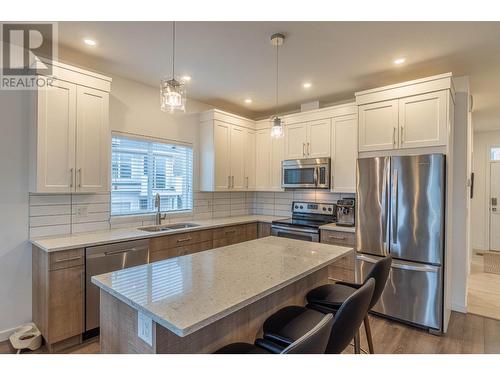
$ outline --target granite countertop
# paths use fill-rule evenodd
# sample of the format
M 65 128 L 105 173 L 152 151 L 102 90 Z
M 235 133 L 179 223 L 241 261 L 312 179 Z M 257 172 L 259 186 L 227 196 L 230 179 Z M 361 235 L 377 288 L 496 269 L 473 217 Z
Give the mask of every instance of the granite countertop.
M 99 287 L 133 308 L 140 311 L 177 335 L 182 337 L 190 334 L 332 263 L 352 250 L 352 248 L 274 237 L 267 237 L 180 257 L 179 257 L 92 277 L 92 282 Z
M 330 223 L 332 224 L 327 224 L 320 227 L 321 230 L 325 230 L 340 231 L 344 232 L 355 233 L 355 227 L 338 226 L 336 223 Z
M 271 223 L 273 220 L 284 219 L 280 217 L 261 215 L 248 215 L 246 216 L 232 217 L 204 220 L 196 220 L 186 219 L 185 222 L 199 224 L 195 227 L 161 232 L 149 232 L 138 229 L 134 227 L 128 228 L 113 229 L 101 231 L 89 232 L 68 235 L 43 237 L 29 239 L 31 243 L 44 251 L 51 252 L 71 249 L 98 245 L 124 241 L 161 236 L 213 228 L 230 225 L 257 222 Z

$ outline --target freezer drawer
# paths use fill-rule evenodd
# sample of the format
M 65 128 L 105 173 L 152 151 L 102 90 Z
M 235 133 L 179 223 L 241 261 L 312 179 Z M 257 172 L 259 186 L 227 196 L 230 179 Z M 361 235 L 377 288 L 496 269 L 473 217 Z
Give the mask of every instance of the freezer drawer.
M 442 330 L 442 267 L 401 261 L 393 260 L 388 281 L 379 301 L 372 310 L 387 316 L 436 330 Z M 356 259 L 356 278 L 357 282 L 363 281 L 379 257 L 357 254 Z

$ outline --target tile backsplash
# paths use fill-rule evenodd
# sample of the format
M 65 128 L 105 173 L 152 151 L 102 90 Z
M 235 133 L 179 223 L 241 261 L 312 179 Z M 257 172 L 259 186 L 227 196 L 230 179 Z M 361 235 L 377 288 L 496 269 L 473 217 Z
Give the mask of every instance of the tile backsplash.
M 154 217 L 150 215 L 136 215 L 116 217 L 110 217 L 110 193 L 101 194 L 29 194 L 29 229 L 30 237 L 53 235 L 61 235 L 114 228 L 150 225 L 154 224 Z M 194 192 L 192 212 L 170 214 L 164 222 L 169 223 L 197 219 L 206 219 L 254 214 L 281 216 L 291 216 L 291 202 L 299 200 L 314 202 L 334 202 L 343 197 L 351 197 L 355 195 L 333 193 L 317 190 L 299 190 L 284 192 Z

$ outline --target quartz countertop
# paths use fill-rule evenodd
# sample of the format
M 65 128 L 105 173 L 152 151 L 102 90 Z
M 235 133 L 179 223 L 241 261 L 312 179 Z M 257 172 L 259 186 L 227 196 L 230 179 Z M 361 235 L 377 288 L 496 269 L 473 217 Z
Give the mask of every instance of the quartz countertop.
M 139 266 L 92 277 L 92 282 L 104 291 L 112 295 L 133 308 L 147 315 L 154 321 L 181 337 L 188 335 L 262 298 L 295 282 L 332 263 L 352 250 L 352 248 L 274 237 L 266 237 L 259 239 Z
M 282 219 L 285 217 L 280 217 L 261 215 L 246 215 L 248 216 L 229 217 L 205 220 L 196 220 L 186 219 L 185 222 L 199 224 L 195 227 L 159 232 L 149 232 L 141 230 L 135 227 L 115 229 L 66 235 L 34 238 L 30 239 L 31 243 L 44 251 L 51 252 L 85 247 L 125 241 L 139 239 L 161 236 L 213 228 L 230 225 L 242 224 L 256 222 L 261 222 L 270 223 L 274 220 Z
M 330 223 L 332 224 L 327 224 L 320 227 L 321 230 L 325 230 L 338 231 L 344 232 L 355 233 L 355 227 L 338 226 L 336 223 Z

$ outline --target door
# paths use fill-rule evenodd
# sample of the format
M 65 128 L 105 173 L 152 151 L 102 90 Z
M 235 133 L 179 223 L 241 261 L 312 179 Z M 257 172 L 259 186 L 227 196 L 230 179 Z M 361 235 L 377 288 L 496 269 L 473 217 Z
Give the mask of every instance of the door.
M 218 121 L 214 121 L 214 137 L 215 159 L 215 191 L 228 190 L 230 186 L 230 125 L 226 123 Z
M 286 159 L 298 159 L 302 158 L 307 157 L 307 124 L 303 123 L 301 124 L 297 124 L 286 126 L 285 134 L 286 148 Z
M 245 165 L 244 169 L 245 177 L 245 189 L 250 190 L 255 189 L 256 185 L 256 131 L 246 130 L 246 136 L 244 144 L 245 149 L 244 154 L 244 159 Z
M 438 330 L 442 329 L 442 283 L 443 271 L 440 266 L 425 265 L 401 261 L 393 259 L 388 280 L 379 301 L 371 310 L 387 316 Z M 381 258 L 358 254 L 356 258 L 356 281 L 360 282 L 364 280 L 372 268 L 374 263 Z
M 37 139 L 37 163 L 36 186 L 32 186 L 33 192 L 62 192 L 66 193 L 74 191 L 75 157 L 76 102 L 76 85 L 56 79 L 52 86 L 47 86 L 38 90 Z
M 231 185 L 231 189 L 242 190 L 246 188 L 245 169 L 245 141 L 246 137 L 245 132 L 247 131 L 243 128 L 235 126 L 231 126 L 230 135 L 230 167 Z
M 400 148 L 406 148 L 446 145 L 447 135 L 447 90 L 441 91 L 399 99 Z
M 271 141 L 271 188 L 274 190 L 282 190 L 282 162 L 284 158 L 285 147 L 284 146 L 284 136 L 279 138 L 272 138 Z
M 359 151 L 367 151 L 388 150 L 397 148 L 398 144 L 398 99 L 375 103 L 373 103 L 359 106 Z
M 308 135 L 307 140 L 306 151 L 307 157 L 314 158 L 326 157 L 330 157 L 331 149 L 331 123 L 330 119 L 325 119 L 308 123 Z
M 332 191 L 346 193 L 355 193 L 356 189 L 356 161 L 358 156 L 357 147 L 357 116 L 344 116 L 346 117 L 334 118 L 332 121 L 332 134 L 331 138 L 332 148 Z
M 500 216 L 499 205 L 498 201 L 500 198 L 500 163 L 496 162 L 491 162 L 490 165 L 490 250 L 500 251 Z
M 256 153 L 256 190 L 263 190 L 269 188 L 271 183 L 270 182 L 271 178 L 270 176 L 271 142 L 270 129 L 264 129 L 256 132 L 256 150 L 259 150 Z
M 110 138 L 109 123 L 109 93 L 98 90 L 81 86 L 77 86 L 77 124 L 76 147 L 76 192 L 88 192 L 109 191 Z
M 388 217 L 389 185 L 388 181 L 390 169 L 390 157 L 377 157 L 377 158 L 357 159 L 356 216 L 357 220 L 356 229 L 356 248 L 357 252 L 377 255 L 386 255 L 388 252 Z
M 390 254 L 395 258 L 411 261 L 436 264 L 443 264 L 444 230 L 445 158 L 443 154 L 432 154 L 430 155 L 392 157 L 391 164 Z

